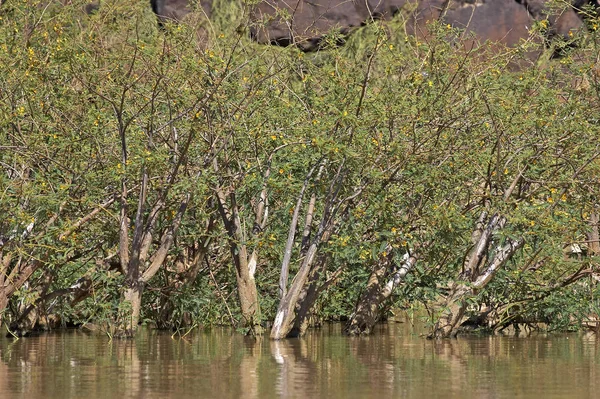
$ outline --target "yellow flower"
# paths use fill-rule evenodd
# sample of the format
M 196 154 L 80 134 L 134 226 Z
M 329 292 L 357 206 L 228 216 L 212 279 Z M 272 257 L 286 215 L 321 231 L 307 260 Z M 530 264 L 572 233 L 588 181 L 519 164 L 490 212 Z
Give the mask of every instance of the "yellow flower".
M 553 203 L 554 201 L 552 197 L 548 197 L 547 200 L 548 203 Z
M 567 202 L 567 198 L 566 194 L 563 194 L 561 197 L 561 201 L 565 202 L 566 200 Z
M 277 138 L 277 136 L 275 135 L 271 135 L 271 139 L 274 140 L 278 139 Z

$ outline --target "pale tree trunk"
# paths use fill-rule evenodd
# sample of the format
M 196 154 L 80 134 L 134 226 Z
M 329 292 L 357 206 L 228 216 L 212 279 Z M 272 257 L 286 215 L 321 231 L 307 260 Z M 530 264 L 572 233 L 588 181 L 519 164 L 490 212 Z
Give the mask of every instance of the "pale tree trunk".
M 126 284 L 121 303 L 121 307 L 116 330 L 115 335 L 119 337 L 133 337 L 136 332 L 140 317 L 141 303 L 144 287 L 156 274 L 163 264 L 173 243 L 177 231 L 190 199 L 188 194 L 180 205 L 180 207 L 172 223 L 163 233 L 160 244 L 155 253 L 146 261 L 152 241 L 152 228 L 146 229 L 145 237 L 137 242 L 136 246 L 132 244 L 132 253 L 136 257 L 131 257 L 126 267 Z M 146 265 L 145 269 L 141 269 L 142 265 Z
M 118 329 L 115 333 L 116 336 L 123 337 L 133 337 L 137 330 L 140 317 L 142 295 L 143 293 L 143 285 L 140 283 L 128 287 L 123 294 L 119 318 L 119 325 Z
M 370 276 L 365 289 L 358 301 L 354 311 L 347 323 L 345 327 L 345 332 L 350 335 L 370 334 L 374 326 L 381 318 L 381 307 L 390 297 L 395 289 L 404 279 L 407 274 L 411 271 L 417 260 L 415 256 L 407 253 L 403 257 L 402 264 L 398 267 L 393 258 L 393 253 L 389 253 L 382 257 Z M 388 250 L 393 250 L 388 246 Z
M 270 335 L 272 339 L 281 339 L 286 338 L 294 326 L 294 322 L 296 317 L 296 307 L 307 282 L 315 261 L 320 244 L 325 232 L 318 233 L 310 246 L 298 272 L 294 278 L 292 285 L 280 301 Z
M 251 250 L 246 243 L 250 237 L 255 238 L 262 234 L 267 225 L 269 213 L 268 194 L 268 182 L 270 177 L 273 157 L 278 150 L 288 147 L 287 143 L 274 149 L 267 160 L 263 175 L 262 189 L 252 208 L 254 222 L 250 231 L 245 230 L 235 191 L 231 189 L 227 190 L 222 187 L 215 187 L 215 193 L 218 203 L 218 209 L 229 237 L 229 245 L 236 272 L 236 278 L 241 317 L 240 326 L 246 329 L 249 335 L 262 335 L 261 314 L 258 292 L 256 285 L 255 275 L 258 263 L 258 246 Z M 220 168 L 217 159 L 213 159 L 213 168 L 216 173 L 220 174 Z M 229 170 L 228 174 L 235 174 Z
M 328 259 L 325 255 L 321 255 L 317 261 L 317 263 L 309 275 L 307 283 L 300 295 L 296 307 L 296 312 L 292 328 L 286 337 L 299 337 L 304 335 L 309 327 L 315 322 L 314 316 L 314 307 L 321 294 L 337 282 L 346 265 L 343 265 L 326 277 L 324 282 L 319 285 L 319 281 L 321 280 L 321 276 L 325 271 L 327 265 Z
M 235 198 L 235 194 L 230 194 L 231 207 L 229 207 L 222 190 L 216 190 L 219 210 L 229 237 L 229 244 L 231 255 L 235 265 L 238 296 L 241 313 L 240 327 L 247 329 L 247 334 L 254 335 L 258 335 L 262 334 L 261 321 L 261 317 L 258 294 L 256 286 L 255 275 L 257 264 L 258 254 L 256 248 L 249 256 L 247 245 L 245 244 L 246 238 L 243 233 L 241 220 L 239 216 L 239 212 Z M 266 216 L 261 225 L 262 226 L 266 225 Z
M 158 247 L 152 256 L 148 256 L 153 243 L 153 235 L 157 219 L 160 213 L 164 212 L 166 204 L 164 198 L 166 191 L 150 211 L 145 222 L 143 216 L 146 199 L 147 177 L 143 175 L 136 219 L 134 225 L 133 240 L 129 243 L 128 223 L 127 212 L 121 212 L 121 216 L 126 220 L 121 220 L 121 228 L 119 248 L 121 269 L 126 278 L 115 331 L 115 337 L 134 337 L 140 319 L 141 303 L 144 287 L 156 274 L 163 265 L 173 243 L 184 214 L 191 198 L 190 194 L 185 195 L 171 224 L 164 230 Z M 126 203 L 122 203 L 122 208 L 126 207 Z
M 449 293 L 441 306 L 441 314 L 428 338 L 444 338 L 456 336 L 461 325 L 465 320 L 465 313 L 467 309 L 467 298 L 476 295 L 477 291 L 483 288 L 492 280 L 495 275 L 504 265 L 524 244 L 524 240 L 520 238 L 516 240 L 508 238 L 502 247 L 492 248 L 493 240 L 493 234 L 504 227 L 506 220 L 503 216 L 495 215 L 485 224 L 488 214 L 484 212 L 480 218 L 476 229 L 472 237 L 474 246 L 465 262 L 465 269 L 462 274 L 468 278 L 468 283 L 456 282 L 451 285 Z M 486 263 L 485 259 L 490 256 L 492 258 Z
M 342 162 L 333 178 L 329 190 L 320 223 L 306 250 L 302 249 L 300 254 L 301 264 L 288 290 L 284 279 L 280 279 L 280 300 L 270 335 L 271 339 L 281 339 L 297 335 L 306 329 L 305 319 L 301 318 L 297 320 L 298 310 L 302 310 L 302 317 L 307 317 L 320 292 L 330 284 L 326 282 L 322 287 L 311 293 L 310 282 L 310 276 L 322 266 L 321 261 L 325 259 L 319 256 L 320 247 L 329 240 L 333 230 L 335 217 L 342 204 L 349 203 L 363 191 L 364 186 L 360 186 L 353 194 L 346 198 L 340 200 L 338 196 L 343 180 L 344 165 Z M 287 276 L 291 259 L 292 248 L 294 244 L 299 214 L 306 189 L 316 166 L 309 171 L 297 200 L 289 230 L 281 270 L 281 276 Z M 305 220 L 313 220 L 314 204 L 311 197 L 308 206 L 308 212 Z M 305 227 L 302 238 L 309 236 Z M 320 164 L 319 175 L 323 169 L 323 163 Z M 304 298 L 305 304 L 301 303 Z

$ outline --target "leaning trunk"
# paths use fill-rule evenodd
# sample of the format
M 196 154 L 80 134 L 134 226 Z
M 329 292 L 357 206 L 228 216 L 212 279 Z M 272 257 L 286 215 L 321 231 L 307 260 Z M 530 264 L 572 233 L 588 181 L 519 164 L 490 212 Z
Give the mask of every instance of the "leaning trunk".
M 346 333 L 350 335 L 369 334 L 372 332 L 374 326 L 381 318 L 381 308 L 385 301 L 390 297 L 394 290 L 411 270 L 416 262 L 416 257 L 406 252 L 401 266 L 397 267 L 393 260 L 393 255 L 389 254 L 383 258 L 371 275 L 368 281 L 367 286 L 356 305 L 355 310 L 349 320 L 345 327 Z
M 293 326 L 288 335 L 288 337 L 299 337 L 304 335 L 310 324 L 311 318 L 313 315 L 313 309 L 316 301 L 319 295 L 319 291 L 318 282 L 320 273 L 318 269 L 314 269 L 309 276 L 309 281 L 307 287 L 301 292 L 296 311 L 296 315 Z M 321 263 L 326 263 L 322 259 Z
M 442 311 L 429 337 L 430 338 L 443 338 L 454 337 L 458 334 L 460 326 L 464 322 L 469 298 L 476 295 L 478 291 L 484 288 L 493 278 L 498 270 L 502 268 L 507 261 L 524 245 L 524 240 L 521 238 L 517 240 L 508 239 L 503 247 L 497 249 L 492 259 L 486 266 L 483 272 L 477 276 L 471 284 L 459 283 L 455 283 L 451 288 L 450 293 L 446 298 L 442 306 Z
M 358 302 L 352 315 L 345 326 L 345 332 L 350 335 L 369 334 L 379 318 L 379 306 L 381 301 L 380 294 L 382 288 L 384 276 L 387 268 L 387 264 L 379 264 L 370 276 L 365 289 Z

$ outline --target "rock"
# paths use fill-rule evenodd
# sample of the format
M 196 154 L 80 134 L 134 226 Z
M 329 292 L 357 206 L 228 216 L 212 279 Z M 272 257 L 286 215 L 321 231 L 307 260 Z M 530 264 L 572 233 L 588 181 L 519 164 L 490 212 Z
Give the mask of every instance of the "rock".
M 344 35 L 372 20 L 391 18 L 402 9 L 409 0 L 388 0 L 378 1 L 368 0 L 364 1 L 358 0 L 321 0 L 317 1 L 301 0 L 294 0 L 290 2 L 282 0 L 264 0 L 257 5 L 252 12 L 251 17 L 253 21 L 257 22 L 251 29 L 251 36 L 260 43 L 266 44 L 270 43 L 285 46 L 294 44 L 306 51 L 317 49 L 321 40 L 325 34 L 334 31 Z
M 529 38 L 530 29 L 536 21 L 546 21 L 548 38 L 558 36 L 569 40 L 578 30 L 583 29 L 582 8 L 587 5 L 598 7 L 598 0 L 571 0 L 571 6 L 560 10 L 549 6 L 550 0 L 329 0 L 261 0 L 251 11 L 252 25 L 250 29 L 251 36 L 260 43 L 285 46 L 294 44 L 305 51 L 317 50 L 325 34 L 333 31 L 345 36 L 360 26 L 377 19 L 390 19 L 404 9 L 414 9 L 407 18 L 407 31 L 418 36 L 427 36 L 427 23 L 437 20 L 465 30 L 465 38 L 474 37 L 471 41 L 473 45 L 488 41 L 510 46 L 516 45 L 520 40 Z M 192 11 L 187 0 L 151 0 L 152 8 L 158 16 L 160 23 L 170 19 L 178 21 Z M 211 0 L 201 0 L 201 7 L 207 16 L 211 16 Z
M 152 9 L 157 16 L 160 25 L 161 25 L 168 21 L 181 21 L 194 10 L 191 4 L 197 4 L 191 0 L 152 0 L 150 1 Z M 210 18 L 212 14 L 212 0 L 203 0 L 199 2 L 203 14 L 208 18 Z

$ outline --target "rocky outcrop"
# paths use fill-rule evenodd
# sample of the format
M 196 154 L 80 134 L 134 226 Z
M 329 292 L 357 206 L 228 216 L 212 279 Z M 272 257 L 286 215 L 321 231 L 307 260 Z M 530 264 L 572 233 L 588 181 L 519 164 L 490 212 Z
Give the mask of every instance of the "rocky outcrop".
M 547 20 L 547 32 L 549 37 L 558 35 L 566 39 L 570 38 L 583 27 L 583 21 L 576 10 L 581 10 L 583 1 L 574 2 L 574 6 L 561 9 L 551 8 L 548 0 L 464 0 L 460 1 L 434 0 L 424 0 L 419 2 L 417 9 L 413 14 L 413 21 L 412 29 L 414 33 L 419 33 L 419 29 L 423 29 L 426 22 L 437 19 L 456 27 L 472 33 L 481 41 L 499 42 L 510 46 L 529 36 L 529 30 L 536 21 Z
M 212 14 L 212 0 L 204 0 L 197 2 L 193 0 L 150 0 L 152 9 L 157 16 L 160 25 L 170 20 L 173 21 L 181 21 L 187 15 L 194 11 L 194 7 L 199 4 L 198 9 L 208 18 L 210 18 Z
M 251 28 L 251 36 L 260 43 L 268 43 L 282 45 L 294 44 L 305 50 L 310 50 L 316 48 L 324 34 L 335 30 L 344 36 L 356 28 L 375 19 L 389 19 L 399 12 L 410 0 L 294 0 L 290 1 L 282 0 L 263 0 L 253 10 L 250 18 L 257 23 Z
M 545 21 L 548 38 L 558 36 L 569 39 L 579 30 L 583 28 L 582 10 L 587 6 L 598 7 L 598 0 L 571 0 L 570 5 L 561 9 L 549 6 L 551 0 L 263 0 L 252 8 L 250 33 L 255 40 L 263 44 L 295 45 L 306 51 L 316 50 L 325 34 L 333 31 L 345 36 L 356 28 L 376 19 L 389 19 L 402 11 L 407 22 L 407 31 L 418 36 L 427 35 L 427 23 L 436 20 L 463 30 L 477 42 L 492 41 L 511 46 L 528 37 L 530 28 L 537 21 Z M 180 20 L 191 11 L 189 0 L 151 0 L 152 7 L 161 22 L 169 19 Z M 211 16 L 211 0 L 204 0 L 199 3 L 205 15 Z

